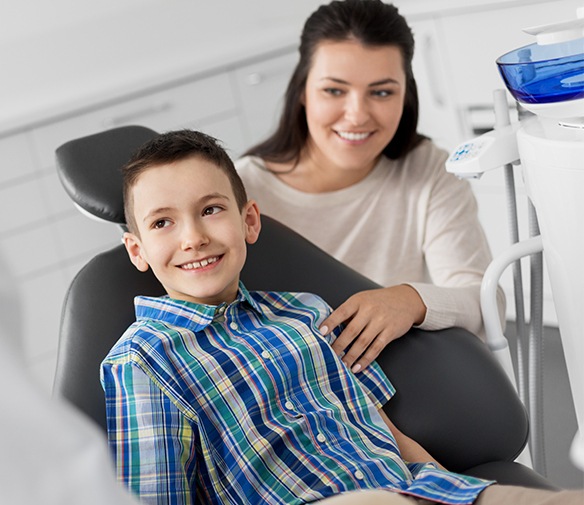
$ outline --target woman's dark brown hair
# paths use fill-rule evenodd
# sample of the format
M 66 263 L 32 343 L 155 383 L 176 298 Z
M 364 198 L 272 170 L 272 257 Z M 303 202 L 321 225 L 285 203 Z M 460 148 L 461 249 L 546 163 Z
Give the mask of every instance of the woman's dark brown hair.
M 400 158 L 409 152 L 424 138 L 417 133 L 418 114 L 419 104 L 416 84 L 412 70 L 412 60 L 414 52 L 414 39 L 410 28 L 395 6 L 385 3 L 380 0 L 336 0 L 321 6 L 306 20 L 302 33 L 299 51 L 300 58 L 291 78 L 286 91 L 283 110 L 277 129 L 269 138 L 248 150 L 245 154 L 257 156 L 268 161 L 285 163 L 291 161 L 297 163 L 308 137 L 308 130 L 305 109 L 301 99 L 304 91 L 313 56 L 319 44 L 325 41 L 335 41 L 356 40 L 366 46 L 396 46 L 401 51 L 406 79 L 406 87 L 403 113 L 396 134 L 383 151 L 386 156 L 393 159 Z

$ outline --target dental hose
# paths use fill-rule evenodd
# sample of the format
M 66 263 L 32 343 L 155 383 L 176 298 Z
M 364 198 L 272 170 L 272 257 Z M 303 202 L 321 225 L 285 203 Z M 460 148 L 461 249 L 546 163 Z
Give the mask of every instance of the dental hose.
M 539 252 L 531 255 L 530 260 L 531 305 L 530 311 L 529 354 L 529 374 L 528 378 L 529 388 L 529 409 L 531 425 L 531 451 L 534 457 L 534 469 L 543 476 L 547 476 L 543 427 L 543 380 L 544 374 L 543 361 L 544 355 L 543 324 L 543 311 L 542 307 L 543 295 L 543 254 Z M 536 212 L 533 204 L 529 200 L 529 221 L 530 237 L 540 235 L 539 227 Z
M 528 410 L 529 403 L 529 393 L 527 377 L 528 351 L 528 331 L 526 323 L 522 272 L 520 259 L 512 264 L 514 296 L 516 319 L 515 323 L 517 340 L 517 370 L 516 377 L 519 397 Z M 507 163 L 504 168 L 507 209 L 510 239 L 511 244 L 519 243 L 517 204 L 515 180 L 513 166 Z M 510 124 L 509 110 L 504 89 L 494 90 L 495 129 L 504 127 Z
M 513 262 L 513 280 L 516 316 L 517 354 L 517 384 L 519 395 L 529 414 L 531 428 L 529 445 L 536 471 L 545 476 L 547 472 L 545 461 L 545 448 L 543 432 L 543 260 L 542 253 L 535 253 L 530 257 L 530 320 L 529 329 L 526 323 L 522 274 L 520 260 Z M 511 244 L 519 242 L 516 192 L 513 166 L 508 163 L 505 167 L 505 183 L 508 207 L 510 238 Z M 505 90 L 500 89 L 494 91 L 495 128 L 500 128 L 510 124 L 509 110 Z M 528 214 L 530 238 L 540 234 L 534 205 L 529 200 Z M 519 121 L 529 113 L 518 104 Z
M 517 356 L 517 372 L 518 392 L 521 400 L 528 409 L 529 403 L 529 391 L 527 377 L 528 361 L 529 357 L 528 350 L 528 327 L 526 323 L 522 270 L 520 260 L 516 260 L 512 266 L 514 295 L 516 318 L 515 324 L 516 328 L 517 344 L 516 352 Z M 504 167 L 505 175 L 505 184 L 507 196 L 508 207 L 510 242 L 513 244 L 519 242 L 516 193 L 514 173 L 512 165 L 507 165 Z

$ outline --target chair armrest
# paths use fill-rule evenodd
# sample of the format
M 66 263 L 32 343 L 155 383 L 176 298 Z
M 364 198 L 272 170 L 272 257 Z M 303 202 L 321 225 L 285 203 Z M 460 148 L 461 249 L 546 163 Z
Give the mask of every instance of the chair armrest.
M 399 429 L 417 441 L 448 469 L 461 472 L 471 467 L 494 461 L 514 461 L 527 442 L 529 427 L 526 411 L 509 379 L 485 344 L 468 331 L 458 328 L 430 332 L 413 329 L 404 336 L 388 345 L 377 360 L 395 387 L 397 393 L 383 408 Z

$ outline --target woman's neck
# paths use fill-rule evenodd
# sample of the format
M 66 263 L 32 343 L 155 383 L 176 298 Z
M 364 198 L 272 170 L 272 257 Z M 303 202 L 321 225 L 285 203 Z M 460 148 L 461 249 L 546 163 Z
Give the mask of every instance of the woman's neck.
M 267 162 L 266 167 L 284 183 L 293 188 L 308 193 L 322 193 L 340 190 L 353 186 L 367 177 L 371 172 L 377 163 L 378 159 L 371 162 L 365 166 L 354 169 L 346 169 L 324 161 L 308 150 L 304 150 L 298 162 L 279 163 Z

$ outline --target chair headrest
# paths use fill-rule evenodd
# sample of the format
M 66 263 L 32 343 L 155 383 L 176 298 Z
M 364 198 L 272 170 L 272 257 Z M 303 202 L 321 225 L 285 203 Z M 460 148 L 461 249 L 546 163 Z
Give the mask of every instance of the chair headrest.
M 146 142 L 155 137 L 158 133 L 148 128 L 140 126 L 124 126 L 73 140 L 62 145 L 56 150 L 57 170 L 64 188 L 75 204 L 92 216 L 121 225 L 125 224 L 123 204 L 121 167 L 127 162 L 135 151 Z

